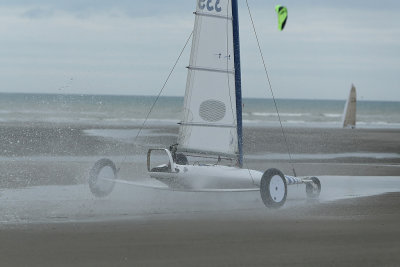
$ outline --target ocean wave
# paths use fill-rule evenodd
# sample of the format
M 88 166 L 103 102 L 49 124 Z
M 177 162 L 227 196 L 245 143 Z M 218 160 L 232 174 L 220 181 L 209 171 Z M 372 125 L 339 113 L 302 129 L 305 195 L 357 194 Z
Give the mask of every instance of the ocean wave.
M 110 118 L 78 118 L 64 117 L 30 118 L 0 118 L 0 122 L 6 124 L 10 123 L 14 124 L 16 123 L 22 125 L 32 123 L 46 123 L 50 124 L 71 125 L 84 125 L 107 126 L 138 126 L 142 125 L 145 119 L 143 118 L 138 119 Z M 146 123 L 148 125 L 176 125 L 180 120 L 168 119 L 148 119 Z
M 283 123 L 291 123 L 289 124 L 296 123 L 302 124 L 306 123 L 306 121 L 300 120 L 286 120 L 288 121 L 283 121 Z
M 285 117 L 296 117 L 309 116 L 312 114 L 308 113 L 279 113 L 280 116 Z M 253 112 L 250 114 L 255 116 L 272 117 L 276 117 L 279 115 L 276 113 L 258 112 Z
M 40 123 L 63 124 L 78 124 L 114 126 L 123 125 L 121 126 L 132 125 L 140 125 L 144 122 L 145 118 L 132 118 L 127 116 L 119 117 L 118 115 L 114 116 L 99 115 L 100 114 L 93 111 L 92 116 L 85 112 L 85 114 L 71 113 L 67 113 L 63 114 L 57 112 L 51 116 L 47 114 L 36 115 L 39 113 L 32 113 L 26 115 L 18 114 L 8 115 L 10 114 L 0 114 L 0 123 Z M 282 122 L 292 126 L 296 124 L 301 127 L 314 126 L 321 127 L 335 125 L 335 127 L 341 127 L 340 120 L 334 119 L 328 120 L 321 117 L 309 116 L 310 117 L 303 116 L 307 113 L 282 113 Z M 400 122 L 397 120 L 395 121 L 390 118 L 385 119 L 369 118 L 364 117 L 357 120 L 357 126 L 372 128 L 376 127 L 379 128 L 400 128 Z M 272 118 L 273 113 L 260 113 L 265 115 L 263 116 L 245 116 L 242 123 L 250 125 L 259 123 L 265 125 L 265 124 L 274 124 L 279 123 L 275 113 Z M 147 119 L 147 124 L 156 125 L 175 125 L 181 121 L 177 118 L 170 117 L 168 118 L 151 118 Z M 340 114 L 328 113 L 327 116 L 332 118 L 339 117 Z M 286 118 L 285 114 L 290 115 Z
M 386 121 L 379 121 L 375 122 L 371 122 L 368 124 L 374 124 L 383 125 L 392 124 L 396 124 L 394 123 L 390 123 Z
M 393 126 L 391 127 L 396 126 L 400 127 L 400 123 L 399 122 L 395 122 L 379 121 L 374 121 L 370 122 L 362 121 L 358 121 L 357 120 L 356 125 L 370 125 L 391 126 Z
M 324 117 L 333 118 L 341 118 L 342 116 L 342 114 L 332 113 L 326 113 L 322 114 Z

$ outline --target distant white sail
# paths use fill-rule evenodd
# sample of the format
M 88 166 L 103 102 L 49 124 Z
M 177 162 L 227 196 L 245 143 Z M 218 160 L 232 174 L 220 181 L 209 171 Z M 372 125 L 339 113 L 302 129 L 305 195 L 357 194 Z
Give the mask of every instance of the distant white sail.
M 235 92 L 235 78 L 232 21 L 232 11 L 231 0 L 198 0 L 195 15 L 195 22 L 190 60 L 188 71 L 186 90 L 184 101 L 183 119 L 181 123 L 178 139 L 178 150 L 181 151 L 210 153 L 230 155 L 238 155 L 238 145 Z
M 343 121 L 342 123 L 344 128 L 355 128 L 356 124 L 356 89 L 354 85 L 352 85 L 352 87 L 350 91 L 349 97 L 345 105 L 344 111 L 343 114 Z

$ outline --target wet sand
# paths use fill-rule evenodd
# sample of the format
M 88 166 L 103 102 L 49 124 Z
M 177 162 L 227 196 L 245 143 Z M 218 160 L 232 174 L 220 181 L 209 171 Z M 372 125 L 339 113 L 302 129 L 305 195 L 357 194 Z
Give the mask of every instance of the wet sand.
M 95 161 L 103 157 L 112 158 L 121 168 L 129 178 L 135 173 L 140 172 L 139 176 L 145 176 L 146 152 L 149 147 L 167 147 L 171 144 L 175 143 L 178 130 L 177 126 L 150 127 L 151 135 L 142 134 L 136 141 L 142 146 L 137 146 L 132 143 L 134 135 L 129 139 L 122 140 L 99 136 L 88 135 L 86 130 L 100 128 L 89 125 L 61 125 L 41 124 L 21 126 L 17 125 L 0 126 L 0 167 L 2 171 L 0 175 L 0 186 L 10 188 L 40 185 L 77 184 L 86 182 L 88 171 Z M 293 155 L 293 164 L 296 169 L 297 175 L 353 175 L 376 176 L 399 176 L 400 153 L 400 129 L 358 129 L 288 128 L 285 129 L 290 150 Z M 279 168 L 285 173 L 292 174 L 292 168 L 280 128 L 246 127 L 244 133 L 246 137 L 244 141 L 245 163 L 248 168 L 264 170 L 273 167 Z M 337 153 L 361 153 L 360 157 L 346 156 L 335 158 L 325 158 L 317 156 Z M 138 128 L 103 127 L 102 130 L 133 131 Z M 317 155 L 311 159 L 299 158 L 295 156 L 304 155 Z M 139 157 L 135 162 L 131 162 L 127 159 L 130 155 Z M 281 158 L 276 159 L 267 157 L 278 153 Z M 397 157 L 385 157 L 385 154 L 395 154 Z M 369 157 L 374 154 L 382 155 L 382 157 Z
M 132 143 L 134 137 L 133 135 L 122 142 L 118 138 L 114 139 L 86 134 L 85 130 L 105 130 L 122 131 L 137 130 L 137 127 L 104 127 L 89 125 L 66 125 L 40 124 L 36 125 L 0 125 L 0 157 L 7 157 L 45 155 L 64 156 L 71 155 L 75 156 L 94 155 L 120 155 L 142 153 Z M 400 153 L 400 129 L 352 129 L 330 128 L 284 128 L 290 150 L 292 154 L 305 153 L 323 154 L 330 153 L 362 152 L 377 153 Z M 251 154 L 276 153 L 288 153 L 280 127 L 271 127 L 244 127 L 244 155 Z M 138 139 L 138 143 L 150 146 L 157 144 L 165 146 L 175 142 L 178 132 L 178 126 L 164 126 L 156 127 L 146 127 Z M 146 131 L 151 131 L 152 135 L 146 136 Z M 392 162 L 400 163 L 400 159 L 398 158 Z
M 29 223 L 29 217 L 24 223 L 0 225 L 0 266 L 400 266 L 400 193 L 389 193 L 383 195 L 334 201 L 326 203 L 310 202 L 303 205 L 296 205 L 277 210 L 270 210 L 263 208 L 246 208 L 261 204 L 257 202 L 245 204 L 244 208 L 197 210 L 185 212 L 177 212 L 171 209 L 114 220 L 90 221 L 90 213 L 86 214 L 87 220 L 65 223 Z M 123 178 L 132 179 L 136 176 L 145 175 L 145 170 L 138 167 L 144 165 L 144 158 L 130 163 L 128 158 L 146 154 L 145 149 L 124 141 L 97 136 L 86 135 L 85 130 L 94 128 L 90 126 L 35 125 L 21 126 L 0 126 L 1 141 L 0 145 L 1 189 L 51 185 L 77 185 L 85 183 L 88 171 L 94 162 L 101 157 L 114 158 L 120 167 Z M 363 153 L 400 153 L 400 130 L 374 129 L 315 129 L 293 128 L 286 130 L 291 151 L 296 154 Z M 294 164 L 299 175 L 311 174 L 349 175 L 400 176 L 399 168 L 400 158 L 377 158 L 366 157 L 295 159 Z M 279 128 L 268 129 L 257 127 L 245 129 L 245 150 L 247 155 L 262 155 L 266 153 L 287 153 Z M 177 127 L 151 128 L 162 135 L 143 136 L 138 140 L 143 144 L 157 144 L 167 146 L 176 140 Z M 290 174 L 291 168 L 286 159 L 271 160 L 259 158 L 247 162 L 248 167 L 262 170 L 271 167 L 280 168 Z M 89 200 L 100 205 L 109 203 L 105 200 Z M 85 211 L 90 211 L 90 205 L 83 204 Z M 141 203 L 133 203 L 139 207 Z
M 141 220 L 87 223 L 20 225 L 0 230 L 0 254 L 2 266 L 399 266 L 400 258 L 400 234 L 399 221 L 400 193 L 392 193 L 385 195 L 337 201 L 332 203 L 316 204 L 306 207 L 296 207 L 275 211 L 246 210 L 213 212 L 193 214 L 169 215 L 154 215 Z

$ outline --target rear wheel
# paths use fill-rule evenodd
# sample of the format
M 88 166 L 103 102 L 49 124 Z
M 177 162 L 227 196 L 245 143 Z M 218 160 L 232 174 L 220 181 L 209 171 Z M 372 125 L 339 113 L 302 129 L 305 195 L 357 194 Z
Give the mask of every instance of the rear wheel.
M 261 179 L 260 188 L 260 192 L 262 200 L 266 207 L 272 208 L 276 208 L 280 207 L 285 203 L 287 195 L 287 184 L 286 179 L 281 171 L 277 169 L 272 168 L 267 170 L 263 175 Z
M 90 172 L 89 177 L 89 185 L 90 189 L 94 196 L 99 197 L 105 197 L 109 195 L 112 191 L 115 185 L 115 180 L 117 177 L 117 170 L 114 163 L 108 159 L 100 159 L 95 163 Z
M 314 199 L 319 197 L 321 190 L 321 185 L 320 180 L 316 177 L 311 177 L 312 182 L 306 184 L 306 193 L 308 198 L 310 198 Z

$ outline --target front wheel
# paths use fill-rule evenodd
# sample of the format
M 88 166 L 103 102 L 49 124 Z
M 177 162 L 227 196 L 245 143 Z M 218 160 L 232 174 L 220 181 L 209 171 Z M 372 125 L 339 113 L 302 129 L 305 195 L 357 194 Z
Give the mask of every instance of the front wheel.
M 319 197 L 321 190 L 321 185 L 320 180 L 316 177 L 311 177 L 312 182 L 306 184 L 306 193 L 308 198 L 310 198 L 315 199 Z
M 271 169 L 267 170 L 263 175 L 261 179 L 260 186 L 260 191 L 261 197 L 265 206 L 271 208 L 276 208 L 280 207 L 285 203 L 287 195 L 287 184 L 286 179 L 281 171 L 277 169 Z
M 108 159 L 100 159 L 95 163 L 90 172 L 89 177 L 89 186 L 91 191 L 94 196 L 99 197 L 105 197 L 109 195 L 112 191 L 115 185 L 115 180 L 117 177 L 117 170 L 114 163 Z

